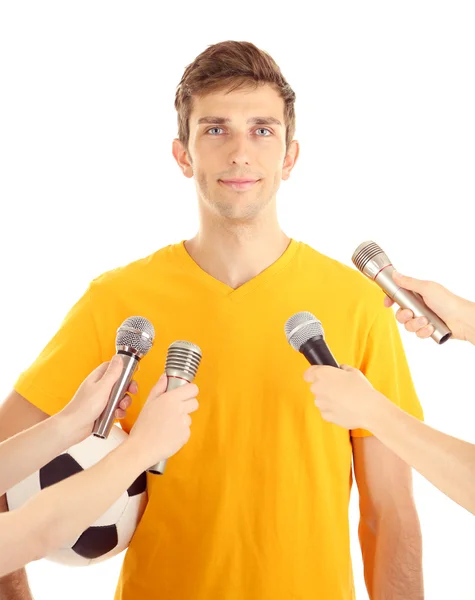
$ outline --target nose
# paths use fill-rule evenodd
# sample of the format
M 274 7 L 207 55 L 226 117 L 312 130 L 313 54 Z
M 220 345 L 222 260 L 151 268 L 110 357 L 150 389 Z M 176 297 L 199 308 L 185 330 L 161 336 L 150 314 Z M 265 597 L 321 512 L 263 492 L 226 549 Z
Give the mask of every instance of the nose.
M 247 135 L 235 135 L 232 143 L 232 147 L 229 154 L 229 162 L 231 165 L 240 166 L 249 165 L 251 161 L 250 160 L 250 155 L 249 140 Z

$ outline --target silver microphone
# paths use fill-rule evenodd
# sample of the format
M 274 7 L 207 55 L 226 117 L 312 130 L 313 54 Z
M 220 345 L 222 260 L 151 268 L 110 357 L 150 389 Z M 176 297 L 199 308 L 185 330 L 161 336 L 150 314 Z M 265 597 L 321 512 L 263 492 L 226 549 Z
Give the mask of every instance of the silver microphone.
M 122 373 L 113 388 L 106 407 L 94 424 L 93 435 L 103 439 L 107 438 L 113 425 L 115 417 L 115 412 L 120 402 L 126 394 L 140 360 L 149 352 L 153 344 L 155 333 L 153 325 L 145 318 L 137 316 L 127 318 L 118 329 L 116 337 L 116 352 L 121 357 L 123 364 Z
M 188 383 L 192 383 L 196 375 L 202 356 L 201 349 L 196 345 L 187 341 L 175 341 L 169 346 L 166 361 L 165 370 L 168 380 L 166 391 L 170 391 Z M 155 474 L 163 474 L 166 466 L 166 459 L 157 463 L 148 469 L 149 472 Z
M 452 335 L 451 331 L 443 320 L 434 313 L 425 303 L 421 295 L 400 287 L 393 280 L 392 273 L 395 269 L 388 257 L 378 245 L 372 241 L 366 241 L 358 246 L 352 257 L 352 262 L 363 274 L 373 281 L 397 304 L 402 308 L 410 309 L 416 317 L 426 317 L 430 324 L 435 328 L 431 337 L 439 344 L 445 343 Z

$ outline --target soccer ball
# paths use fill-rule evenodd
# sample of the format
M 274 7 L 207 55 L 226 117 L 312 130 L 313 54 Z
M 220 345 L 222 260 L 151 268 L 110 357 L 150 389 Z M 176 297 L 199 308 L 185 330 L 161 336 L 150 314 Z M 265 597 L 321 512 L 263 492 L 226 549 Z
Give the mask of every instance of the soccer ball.
M 146 474 L 142 473 L 136 480 L 100 518 L 75 539 L 68 542 L 45 558 L 67 566 L 86 566 L 101 562 L 118 554 L 127 548 L 145 509 L 147 501 Z M 43 489 L 94 465 L 124 441 L 129 435 L 118 426 L 114 424 L 107 439 L 91 436 L 58 456 L 39 470 L 10 489 L 6 495 L 9 510 L 15 510 Z M 101 488 L 96 493 L 101 494 Z

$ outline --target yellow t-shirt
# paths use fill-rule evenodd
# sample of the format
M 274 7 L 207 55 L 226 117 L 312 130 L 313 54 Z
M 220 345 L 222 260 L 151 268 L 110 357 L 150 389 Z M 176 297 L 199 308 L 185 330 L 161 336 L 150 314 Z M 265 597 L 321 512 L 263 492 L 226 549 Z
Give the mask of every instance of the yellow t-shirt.
M 49 415 L 59 411 L 70 399 L 83 379 L 102 361 L 109 360 L 115 352 L 116 328 L 131 315 L 148 317 L 156 329 L 156 341 L 137 374 L 140 391 L 122 427 L 129 432 L 153 384 L 163 371 L 168 345 L 179 338 L 198 344 L 204 354 L 196 377 L 201 408 L 193 415 L 192 436 L 184 448 L 169 460 L 164 476 L 148 475 L 149 503 L 124 559 L 115 600 L 305 600 L 348 600 L 355 598 L 349 540 L 348 506 L 352 481 L 352 450 L 349 431 L 323 421 L 302 374 L 309 367 L 305 358 L 289 346 L 284 333 L 284 322 L 295 313 L 307 309 L 323 323 L 326 340 L 337 361 L 361 368 L 376 388 L 417 418 L 423 418 L 392 311 L 383 308 L 383 293 L 360 273 L 321 254 L 306 245 L 292 240 L 284 254 L 265 271 L 235 290 L 211 277 L 192 260 L 182 243 L 169 246 L 144 259 L 108 273 L 95 280 L 67 316 L 59 330 L 34 363 L 18 380 L 15 390 Z M 352 431 L 351 436 L 370 435 L 363 431 Z

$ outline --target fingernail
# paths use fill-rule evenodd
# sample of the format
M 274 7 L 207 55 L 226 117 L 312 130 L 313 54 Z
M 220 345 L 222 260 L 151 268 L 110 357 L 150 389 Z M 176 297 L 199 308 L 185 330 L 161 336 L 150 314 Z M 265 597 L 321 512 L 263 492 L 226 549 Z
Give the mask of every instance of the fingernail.
M 422 317 L 418 319 L 418 325 L 423 326 L 429 325 L 428 324 L 428 319 L 426 317 Z

